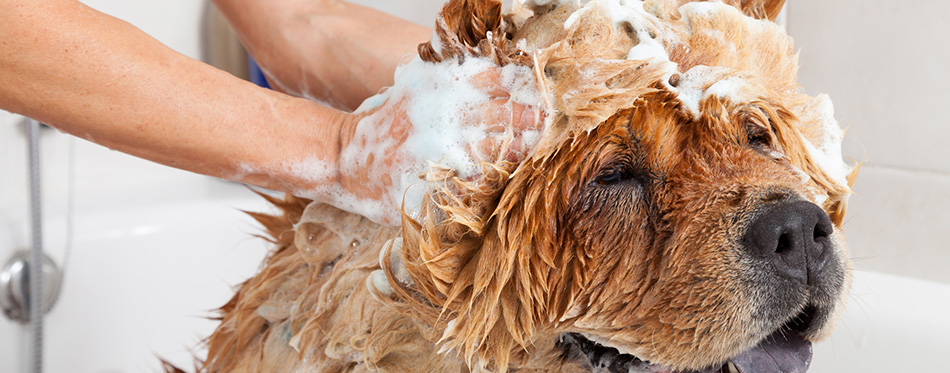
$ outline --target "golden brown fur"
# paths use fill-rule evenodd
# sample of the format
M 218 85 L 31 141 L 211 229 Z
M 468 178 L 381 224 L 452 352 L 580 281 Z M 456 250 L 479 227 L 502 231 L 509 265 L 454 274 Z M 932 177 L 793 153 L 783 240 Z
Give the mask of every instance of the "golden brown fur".
M 558 28 L 575 8 L 524 9 L 503 19 L 498 1 L 458 0 L 447 3 L 436 29 L 443 46 L 420 45 L 420 55 L 432 62 L 487 55 L 500 65 L 512 63 L 534 67 L 543 89 L 554 92 L 545 110 L 554 116 L 540 143 L 524 162 L 485 164 L 483 180 L 471 184 L 434 169 L 426 178 L 441 186 L 428 197 L 418 220 L 404 217 L 402 228 L 385 227 L 328 206 L 293 197 L 273 201 L 284 213 L 279 216 L 255 214 L 277 246 L 260 273 L 242 285 L 222 311 L 222 324 L 209 339 L 209 353 L 204 370 L 218 372 L 249 371 L 466 371 L 473 370 L 578 371 L 586 368 L 565 356 L 556 339 L 563 332 L 580 332 L 607 339 L 642 358 L 678 369 L 697 369 L 717 363 L 748 348 L 777 327 L 775 320 L 762 317 L 771 303 L 749 291 L 747 277 L 754 272 L 737 248 L 737 240 L 759 208 L 773 201 L 798 198 L 821 201 L 836 227 L 835 265 L 842 267 L 838 286 L 811 299 L 832 314 L 806 331 L 812 340 L 826 335 L 845 288 L 848 265 L 839 230 L 850 186 L 837 184 L 810 156 L 802 141 L 820 142 L 822 127 L 812 110 L 821 100 L 802 94 L 796 82 L 797 64 L 790 39 L 775 25 L 747 22 L 740 12 L 724 13 L 713 22 L 698 18 L 686 23 L 677 10 L 682 0 L 646 2 L 662 21 L 650 27 L 667 38 L 666 48 L 681 73 L 700 65 L 724 67 L 746 79 L 749 100 L 740 102 L 714 97 L 703 101 L 698 114 L 689 112 L 670 89 L 682 76 L 666 74 L 660 65 L 623 58 L 637 42 L 635 34 L 596 15 L 567 29 Z M 748 15 L 773 20 L 783 1 L 733 1 Z M 631 178 L 622 185 L 600 183 L 618 171 Z M 403 243 L 391 251 L 390 241 L 399 236 Z M 373 282 L 384 276 L 392 290 Z M 528 52 L 514 45 L 525 38 Z M 769 157 L 768 151 L 780 152 L 784 157 Z

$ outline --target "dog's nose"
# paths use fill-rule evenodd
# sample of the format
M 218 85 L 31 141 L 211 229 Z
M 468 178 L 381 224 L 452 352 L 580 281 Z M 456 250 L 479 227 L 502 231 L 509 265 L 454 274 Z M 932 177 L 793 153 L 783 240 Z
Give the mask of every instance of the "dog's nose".
M 833 249 L 830 236 L 833 232 L 833 226 L 827 214 L 815 204 L 804 201 L 783 202 L 768 208 L 754 219 L 744 237 L 744 246 L 755 258 L 773 264 L 777 273 L 808 284 L 816 284 L 821 277 L 826 263 Z

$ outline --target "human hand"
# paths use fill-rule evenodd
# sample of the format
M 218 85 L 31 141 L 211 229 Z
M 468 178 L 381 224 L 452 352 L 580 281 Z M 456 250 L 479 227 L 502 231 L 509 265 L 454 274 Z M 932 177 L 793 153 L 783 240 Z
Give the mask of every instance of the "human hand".
M 481 176 L 480 163 L 522 162 L 538 138 L 544 115 L 539 109 L 540 103 L 524 97 L 524 90 L 533 76 L 528 68 L 521 68 L 521 84 L 511 82 L 512 66 L 504 68 L 483 66 L 473 69 L 450 65 L 431 65 L 415 61 L 405 68 L 402 76 L 397 76 L 396 85 L 382 95 L 371 98 L 363 106 L 371 105 L 374 100 L 386 99 L 380 106 L 354 114 L 358 121 L 350 133 L 342 137 L 339 163 L 341 191 L 332 196 L 330 203 L 347 210 L 359 213 L 381 223 L 396 224 L 401 220 L 400 207 L 405 206 L 406 212 L 412 214 L 430 187 L 418 177 L 432 166 L 448 170 L 464 180 L 477 183 Z

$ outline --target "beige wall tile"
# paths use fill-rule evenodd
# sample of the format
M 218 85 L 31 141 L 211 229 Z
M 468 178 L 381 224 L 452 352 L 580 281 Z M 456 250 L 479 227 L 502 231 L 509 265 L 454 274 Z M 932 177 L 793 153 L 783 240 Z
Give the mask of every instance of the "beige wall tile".
M 20 124 L 22 117 L 0 110 L 0 175 L 4 175 L 0 179 L 0 206 L 7 206 L 16 201 L 25 199 L 26 194 L 26 174 L 27 142 L 25 133 Z
M 950 175 L 870 166 L 862 169 L 855 187 L 856 195 L 852 196 L 843 228 L 848 238 L 849 247 L 855 268 L 893 273 L 950 283 Z
M 946 111 L 950 105 L 950 66 L 950 22 L 946 22 L 946 14 L 950 13 L 950 1 L 937 0 L 899 1 L 864 0 L 790 0 L 788 6 L 788 29 L 801 53 L 800 81 L 809 94 L 829 93 L 835 104 L 837 117 L 842 126 L 850 128 L 845 140 L 845 154 L 860 160 L 866 159 L 872 164 L 950 172 L 950 119 Z
M 384 12 L 413 22 L 428 27 L 432 28 L 435 22 L 436 16 L 446 0 L 420 0 L 404 1 L 382 0 L 350 0 L 351 2 L 377 9 Z

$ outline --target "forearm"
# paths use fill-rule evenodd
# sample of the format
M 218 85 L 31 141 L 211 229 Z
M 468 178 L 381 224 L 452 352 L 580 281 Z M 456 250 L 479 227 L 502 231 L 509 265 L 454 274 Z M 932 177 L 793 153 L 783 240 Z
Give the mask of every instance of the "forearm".
M 335 170 L 339 149 L 338 140 L 344 114 L 295 98 L 259 88 L 173 51 L 125 22 L 95 11 L 76 1 L 0 1 L 0 104 L 4 109 L 36 118 L 64 131 L 121 151 L 164 164 L 204 174 L 248 182 L 278 190 L 300 189 L 298 177 L 280 165 L 288 159 L 311 157 L 325 160 L 329 169 Z
M 269 79 L 285 92 L 318 99 L 344 109 L 353 110 L 366 98 L 376 93 L 381 88 L 392 84 L 394 70 L 403 57 L 415 53 L 418 44 L 429 39 L 431 29 L 365 7 L 336 0 L 212 0 L 228 19 L 251 54 L 263 67 Z

